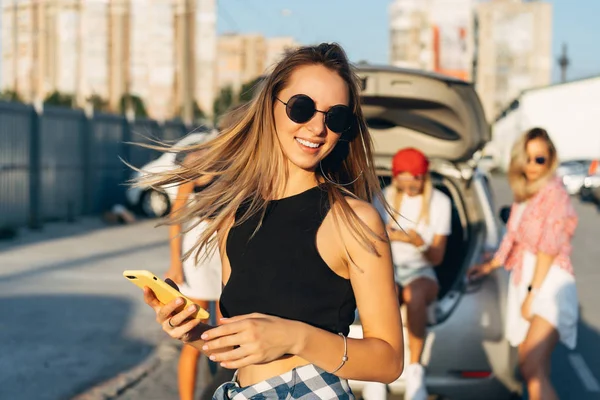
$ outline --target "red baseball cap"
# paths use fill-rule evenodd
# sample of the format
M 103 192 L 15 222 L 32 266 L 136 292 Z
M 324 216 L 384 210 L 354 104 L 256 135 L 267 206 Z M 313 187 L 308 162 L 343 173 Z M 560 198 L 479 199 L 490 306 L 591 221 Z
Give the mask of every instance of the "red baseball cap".
M 420 151 L 414 148 L 407 148 L 399 151 L 394 155 L 392 162 L 392 173 L 394 177 L 400 173 L 407 172 L 414 176 L 420 176 L 424 175 L 428 172 L 429 162 L 426 156 Z

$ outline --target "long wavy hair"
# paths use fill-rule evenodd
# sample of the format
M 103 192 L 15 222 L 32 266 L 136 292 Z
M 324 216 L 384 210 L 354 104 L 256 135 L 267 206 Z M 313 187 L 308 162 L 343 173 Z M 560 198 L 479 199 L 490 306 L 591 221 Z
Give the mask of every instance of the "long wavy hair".
M 288 165 L 276 135 L 274 112 L 275 97 L 287 86 L 294 71 L 300 67 L 310 65 L 321 65 L 339 75 L 347 84 L 350 95 L 349 107 L 353 110 L 354 120 L 350 129 L 342 135 L 332 152 L 322 162 L 315 172 L 323 188 L 327 191 L 335 223 L 339 230 L 339 223 L 345 223 L 363 246 L 373 253 L 377 254 L 372 241 L 375 237 L 381 240 L 388 240 L 376 234 L 363 223 L 348 204 L 347 195 L 370 203 L 377 197 L 389 212 L 389 207 L 383 197 L 375 171 L 372 153 L 373 144 L 361 109 L 359 80 L 344 51 L 338 44 L 324 44 L 302 47 L 289 53 L 277 64 L 272 72 L 259 83 L 250 102 L 237 109 L 220 135 L 209 141 L 184 149 L 163 149 L 167 151 L 201 151 L 203 156 L 164 173 L 150 174 L 141 178 L 142 184 L 157 187 L 182 183 L 206 175 L 212 176 L 212 182 L 202 193 L 201 198 L 178 211 L 176 217 L 163 222 L 169 224 L 177 223 L 183 224 L 195 218 L 208 221 L 206 228 L 199 238 L 196 246 L 187 253 L 184 258 L 194 252 L 207 254 L 214 250 L 220 237 L 231 225 L 234 218 L 237 226 L 258 213 L 264 217 L 268 202 L 284 191 L 288 176 Z M 246 211 L 236 217 L 236 212 L 243 203 Z
M 523 134 L 515 143 L 512 149 L 511 155 L 511 159 L 508 172 L 508 179 L 516 202 L 522 202 L 528 200 L 547 184 L 549 180 L 553 177 L 558 166 L 558 156 L 555 146 L 546 130 L 537 127 L 531 129 Z M 528 143 L 535 139 L 541 139 L 546 143 L 549 152 L 548 171 L 533 182 L 528 181 L 525 175 L 525 168 L 528 162 L 527 147 Z

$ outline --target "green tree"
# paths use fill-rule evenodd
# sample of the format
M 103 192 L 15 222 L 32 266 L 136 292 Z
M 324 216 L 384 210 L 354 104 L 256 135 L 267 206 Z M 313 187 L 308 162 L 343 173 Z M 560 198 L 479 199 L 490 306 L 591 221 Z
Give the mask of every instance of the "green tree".
M 255 91 L 259 84 L 263 79 L 263 77 L 258 77 L 242 85 L 240 92 L 239 99 L 239 103 L 245 103 L 249 101 L 254 97 Z
M 206 115 L 205 114 L 199 106 L 197 102 L 195 100 L 193 103 L 193 116 L 195 121 L 201 121 L 206 119 Z
M 54 91 L 46 97 L 44 101 L 44 105 L 56 106 L 69 107 L 73 107 L 74 103 L 74 95 L 72 94 L 61 93 L 57 91 Z
M 92 104 L 94 110 L 101 111 L 109 111 L 109 105 L 107 100 L 96 94 L 93 94 L 87 98 L 87 101 Z
M 214 121 L 216 122 L 217 118 L 224 113 L 233 105 L 236 103 L 236 98 L 235 98 L 233 90 L 231 86 L 226 86 L 220 90 L 218 97 L 215 99 L 213 107 L 214 115 Z
M 6 90 L 0 93 L 0 100 L 16 102 L 20 102 L 21 103 L 23 102 L 21 98 L 17 92 L 10 90 Z
M 148 117 L 144 102 L 139 96 L 130 94 L 124 94 L 121 99 L 120 102 L 119 110 L 121 114 L 125 114 L 128 108 L 128 105 L 131 105 L 132 108 L 136 117 Z

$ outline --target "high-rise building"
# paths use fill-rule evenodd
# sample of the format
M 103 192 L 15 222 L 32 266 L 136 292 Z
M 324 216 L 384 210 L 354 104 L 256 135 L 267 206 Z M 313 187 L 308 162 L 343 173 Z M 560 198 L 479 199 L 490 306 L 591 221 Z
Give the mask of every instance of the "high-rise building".
M 432 0 L 430 7 L 431 22 L 433 26 L 433 70 L 439 73 L 452 76 L 468 81 L 472 80 L 472 69 L 474 49 L 473 40 L 474 0 Z
M 220 36 L 218 40 L 217 87 L 221 88 L 229 86 L 238 94 L 243 85 L 268 72 L 280 59 L 286 51 L 297 47 L 298 43 L 293 38 L 285 37 L 266 38 L 259 34 L 242 34 L 229 33 Z
M 299 47 L 299 43 L 295 41 L 294 37 L 283 36 L 281 37 L 266 38 L 266 47 L 267 45 L 266 54 L 265 66 L 266 70 L 272 69 L 281 59 L 287 51 L 293 50 Z
M 194 101 L 207 116 L 211 114 L 214 95 L 216 56 L 216 0 L 71 0 L 51 1 L 25 0 L 5 0 L 2 5 L 3 38 L 2 59 L 2 90 L 15 90 L 24 101 L 41 101 L 54 91 L 75 95 L 77 103 L 81 105 L 93 96 L 104 99 L 114 111 L 120 110 L 124 96 L 128 94 L 141 97 L 149 116 L 159 119 L 168 119 L 194 109 Z
M 476 88 L 481 99 L 488 120 L 493 121 L 523 90 L 548 85 L 551 79 L 552 55 L 551 51 L 552 7 L 548 2 L 536 1 L 524 2 L 520 0 L 495 0 L 477 5 L 476 57 L 475 76 Z
M 429 70 L 433 70 L 432 49 L 432 32 L 428 10 L 428 0 L 396 0 L 389 5 L 390 27 L 390 64 L 401 67 Z
M 471 68 L 473 55 L 472 36 L 472 17 L 474 0 L 396 0 L 389 6 L 390 28 L 390 63 L 395 66 L 433 71 L 467 80 L 471 79 Z
M 172 0 L 154 0 L 151 6 L 141 1 L 131 1 L 128 20 L 129 26 L 129 53 L 128 72 L 129 78 L 126 92 L 139 97 L 143 99 L 146 110 L 153 118 L 166 119 L 174 115 L 179 115 L 180 111 L 175 102 L 175 87 L 176 75 L 183 72 L 177 70 L 176 49 L 177 44 L 175 39 L 173 5 Z
M 108 101 L 111 109 L 116 111 L 120 109 L 121 102 L 124 95 L 129 92 L 129 64 L 130 56 L 129 52 L 131 36 L 130 34 L 129 13 L 129 4 L 125 2 L 109 1 L 108 6 L 108 51 L 107 55 L 109 64 L 108 71 Z
M 2 3 L 2 28 L 3 32 L 2 59 L 3 63 L 2 76 L 3 89 L 15 91 L 25 100 L 32 100 L 36 94 L 36 83 L 40 80 L 35 68 L 39 60 L 38 48 L 42 47 L 38 43 L 44 37 L 35 33 L 40 30 L 37 22 L 38 18 L 36 14 L 37 8 L 32 0 L 7 0 Z
M 212 114 L 213 106 L 216 95 L 215 89 L 217 56 L 216 0 L 198 0 L 194 12 L 194 33 L 193 53 L 195 56 L 195 69 L 194 74 L 196 78 L 195 98 L 199 109 L 207 115 Z
M 218 42 L 218 51 L 217 84 L 219 89 L 230 86 L 235 93 L 239 93 L 243 84 L 251 81 L 265 72 L 265 65 L 267 50 L 267 46 L 265 38 L 259 34 L 224 34 L 219 37 Z
M 108 100 L 109 96 L 109 73 L 110 69 L 109 60 L 109 10 L 107 6 L 109 0 L 96 0 L 82 3 L 81 16 L 81 51 L 79 94 L 78 102 L 81 103 L 92 96 L 96 96 L 103 99 Z

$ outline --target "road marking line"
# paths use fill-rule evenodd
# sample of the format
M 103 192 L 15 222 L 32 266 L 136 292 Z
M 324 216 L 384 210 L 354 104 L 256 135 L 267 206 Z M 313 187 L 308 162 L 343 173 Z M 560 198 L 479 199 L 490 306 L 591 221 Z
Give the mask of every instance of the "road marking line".
M 578 353 L 572 353 L 567 356 L 575 372 L 582 382 L 584 386 L 588 392 L 600 392 L 600 385 L 587 365 L 583 357 Z

